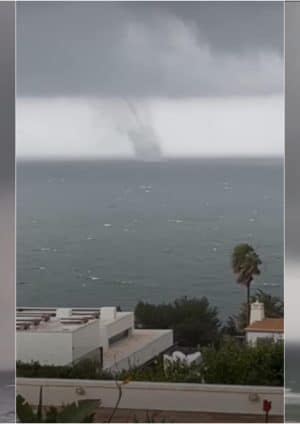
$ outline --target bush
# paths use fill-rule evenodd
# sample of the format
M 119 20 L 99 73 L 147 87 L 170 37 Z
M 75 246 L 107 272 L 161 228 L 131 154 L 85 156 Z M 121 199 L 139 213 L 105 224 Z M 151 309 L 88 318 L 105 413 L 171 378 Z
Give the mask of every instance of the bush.
M 153 363 L 143 368 L 136 368 L 113 375 L 99 369 L 99 365 L 89 360 L 84 361 L 73 366 L 58 367 L 52 366 L 42 366 L 36 363 L 28 364 L 17 363 L 17 377 L 67 378 L 90 379 L 116 379 L 120 381 L 176 382 L 218 384 L 256 385 L 271 386 L 283 386 L 283 342 L 275 343 L 269 340 L 262 340 L 256 345 L 241 344 L 229 339 L 216 347 L 206 347 L 202 349 L 202 364 L 189 367 L 176 362 L 165 372 L 162 358 L 158 357 Z
M 284 355 L 283 342 L 279 342 L 275 343 L 269 340 L 263 340 L 255 345 L 239 344 L 233 341 L 228 341 L 222 344 L 219 349 L 211 348 L 205 348 L 202 352 L 203 360 L 201 373 L 206 383 L 217 384 L 261 385 L 278 386 L 282 386 L 284 378 L 283 363 L 284 365 Z
M 64 366 L 46 365 L 42 365 L 37 362 L 28 363 L 24 363 L 20 361 L 17 361 L 16 368 L 17 377 L 40 378 L 61 378 L 72 379 L 72 378 L 97 380 L 101 379 L 103 380 L 112 379 L 112 375 L 108 372 L 102 369 L 98 362 L 88 359 L 82 360 L 77 363 L 73 365 Z
M 195 347 L 199 345 L 203 346 L 214 343 L 218 340 L 219 336 L 220 321 L 218 317 L 218 311 L 216 307 L 210 306 L 206 296 L 199 299 L 194 298 L 190 299 L 184 297 L 174 301 L 173 303 L 157 305 L 141 302 L 138 303 L 135 309 L 135 317 L 137 327 L 149 329 L 174 329 L 174 339 L 176 343 L 182 346 Z

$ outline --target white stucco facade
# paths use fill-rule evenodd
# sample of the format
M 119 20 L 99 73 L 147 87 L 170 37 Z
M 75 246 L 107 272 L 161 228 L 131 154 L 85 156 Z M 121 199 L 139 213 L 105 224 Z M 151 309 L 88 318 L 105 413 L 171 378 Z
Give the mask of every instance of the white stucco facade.
M 173 330 L 134 330 L 134 314 L 130 312 L 116 312 L 115 308 L 84 309 L 83 312 L 66 308 L 46 310 L 34 308 L 21 308 L 17 313 L 17 334 L 16 338 L 17 360 L 25 363 L 38 362 L 42 365 L 53 365 L 60 366 L 69 365 L 85 358 L 90 358 L 99 361 L 104 369 L 114 372 L 144 364 L 173 345 Z M 44 319 L 47 314 L 52 317 Z
M 283 340 L 283 333 L 281 332 L 270 332 L 264 331 L 266 332 L 260 331 L 261 332 L 255 331 L 257 332 L 253 331 L 249 332 L 249 330 L 246 334 L 246 339 L 248 343 L 252 343 L 254 344 L 256 343 L 258 339 L 264 339 L 266 338 L 273 339 L 274 342 L 276 342 L 280 340 Z

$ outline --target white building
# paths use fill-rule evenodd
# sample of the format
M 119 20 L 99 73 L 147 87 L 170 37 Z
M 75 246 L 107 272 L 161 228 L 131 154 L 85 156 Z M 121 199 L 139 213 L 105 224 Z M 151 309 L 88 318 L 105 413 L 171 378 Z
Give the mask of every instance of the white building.
M 173 345 L 173 330 L 139 330 L 134 328 L 134 316 L 132 312 L 117 312 L 115 307 L 103 307 L 99 308 L 18 308 L 16 318 L 17 334 L 16 338 L 17 350 L 17 360 L 27 363 L 32 362 L 38 362 L 42 365 L 68 365 L 83 359 L 91 358 L 99 362 L 104 370 L 118 371 L 142 365 L 157 355 L 165 351 Z
M 250 318 L 250 322 L 249 326 L 245 328 L 246 334 L 246 338 L 247 342 L 251 343 L 255 343 L 260 338 L 270 338 L 276 341 L 283 339 L 284 327 L 284 322 L 283 318 L 265 318 L 264 308 L 264 304 L 258 301 L 251 304 Z

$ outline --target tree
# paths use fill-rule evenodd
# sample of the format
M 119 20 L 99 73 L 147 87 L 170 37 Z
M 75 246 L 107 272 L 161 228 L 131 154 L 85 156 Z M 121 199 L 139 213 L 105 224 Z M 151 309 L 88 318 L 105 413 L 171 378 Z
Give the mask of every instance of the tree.
M 160 329 L 173 329 L 174 333 L 174 339 L 176 343 L 182 346 L 192 347 L 201 346 L 214 343 L 218 340 L 220 323 L 218 316 L 218 312 L 217 308 L 210 305 L 206 297 L 200 299 L 183 297 L 175 300 L 173 303 L 156 305 L 142 302 L 139 302 L 135 309 L 136 326 L 139 328 Z
M 267 293 L 260 289 L 257 289 L 256 294 L 250 298 L 252 303 L 256 300 L 264 304 L 265 313 L 266 317 L 271 318 L 280 318 L 284 316 L 284 305 L 282 299 L 276 296 L 273 296 Z
M 232 254 L 232 267 L 233 271 L 236 276 L 237 283 L 246 287 L 247 299 L 247 323 L 249 323 L 250 315 L 250 287 L 255 275 L 259 275 L 260 271 L 259 267 L 262 263 L 258 255 L 255 251 L 253 247 L 248 244 L 244 243 L 245 244 L 240 244 L 235 247 Z

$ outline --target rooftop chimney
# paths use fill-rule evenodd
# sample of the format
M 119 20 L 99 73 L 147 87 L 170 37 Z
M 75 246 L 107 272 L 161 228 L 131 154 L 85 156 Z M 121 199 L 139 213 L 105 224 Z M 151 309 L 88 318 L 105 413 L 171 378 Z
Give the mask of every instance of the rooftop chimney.
M 56 313 L 56 317 L 59 318 L 70 318 L 72 315 L 72 308 L 57 308 Z
M 101 307 L 100 318 L 106 320 L 115 320 L 116 318 L 116 307 Z
M 250 317 L 250 324 L 251 324 L 256 321 L 261 321 L 265 318 L 264 309 L 264 304 L 256 300 L 257 301 L 251 304 Z

